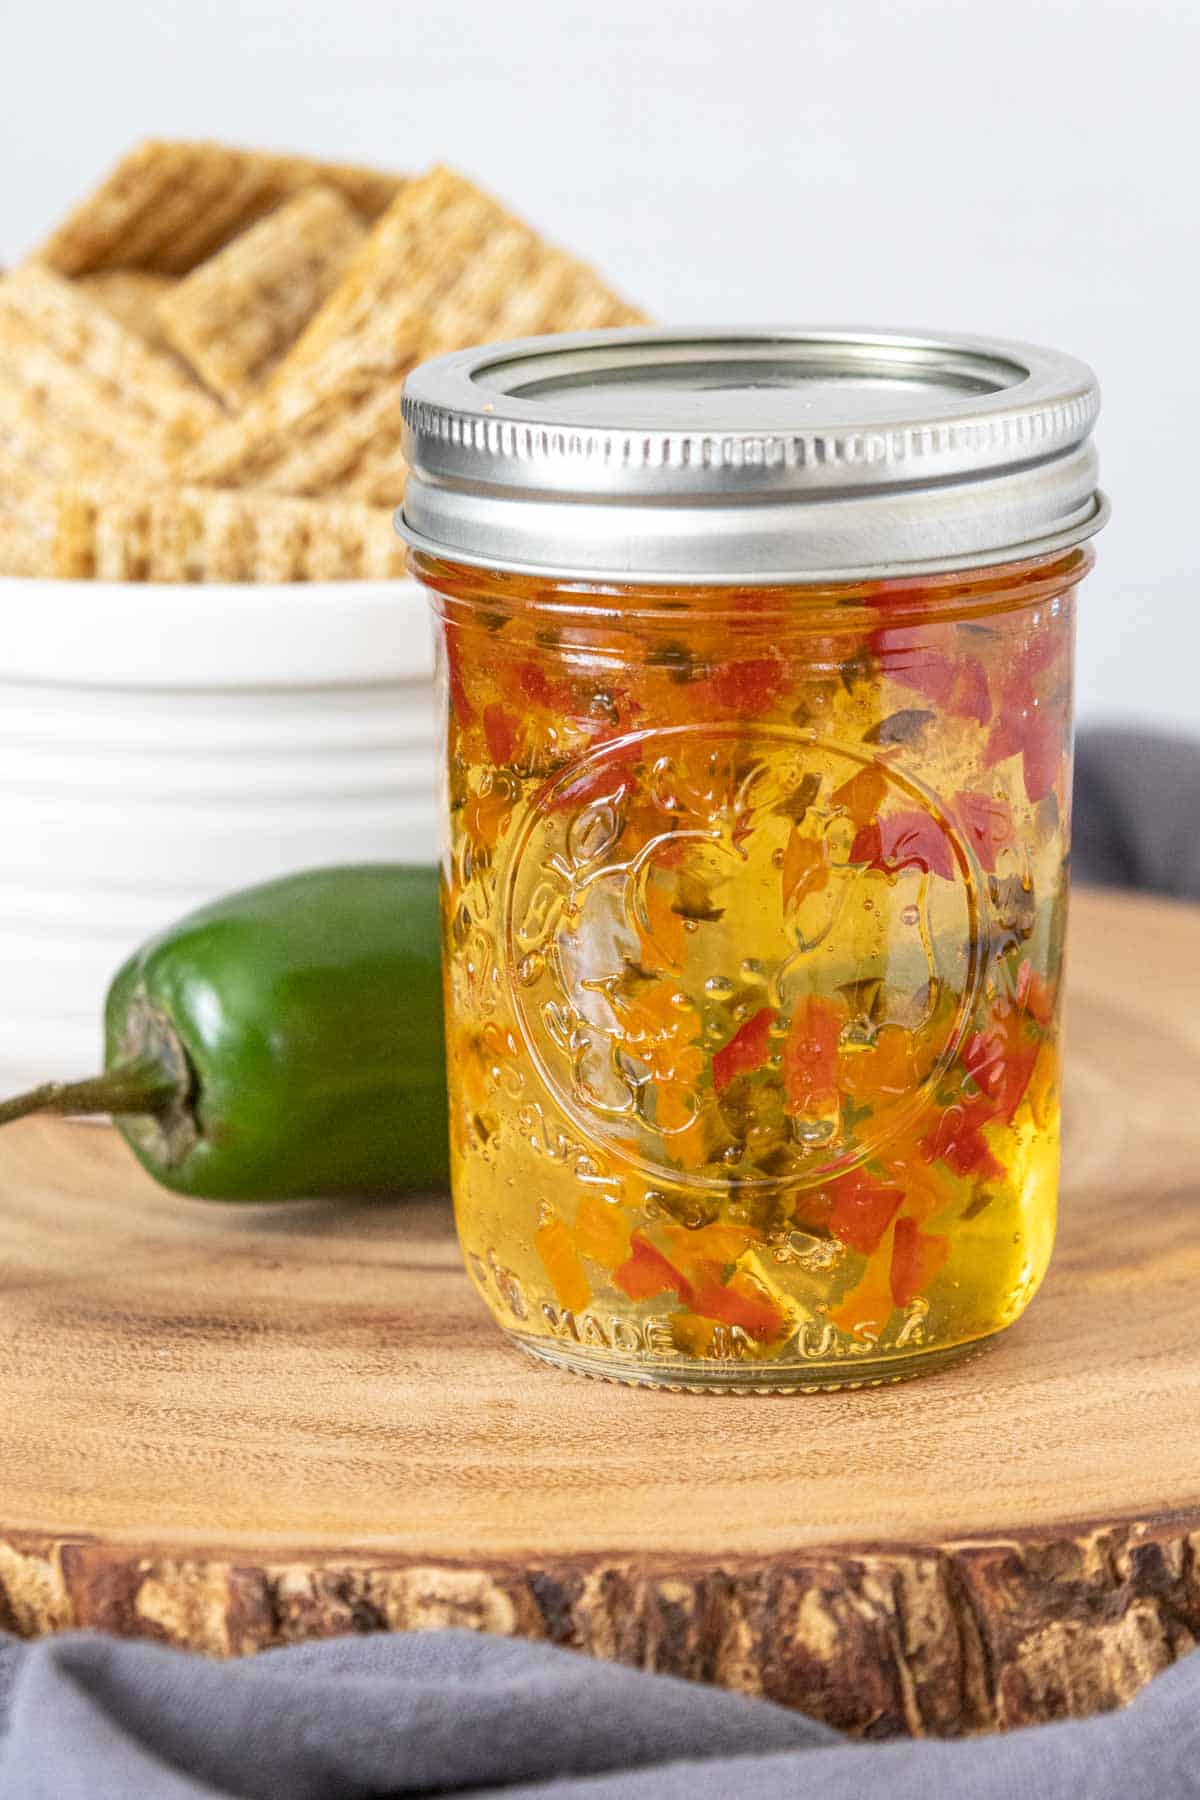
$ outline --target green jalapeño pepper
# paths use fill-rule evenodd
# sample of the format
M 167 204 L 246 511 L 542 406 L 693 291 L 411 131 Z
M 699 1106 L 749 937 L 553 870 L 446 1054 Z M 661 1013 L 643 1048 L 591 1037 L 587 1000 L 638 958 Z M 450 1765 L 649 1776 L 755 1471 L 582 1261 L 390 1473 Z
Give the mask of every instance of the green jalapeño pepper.
M 111 1114 L 144 1167 L 166 1187 L 191 1196 L 231 1200 L 273 1200 L 436 1190 L 448 1184 L 447 1109 L 435 869 L 381 865 L 318 870 L 270 882 L 201 908 L 137 952 L 116 977 L 106 1002 L 106 1073 L 89 1081 L 48 1085 L 0 1107 L 0 1124 L 35 1111 Z

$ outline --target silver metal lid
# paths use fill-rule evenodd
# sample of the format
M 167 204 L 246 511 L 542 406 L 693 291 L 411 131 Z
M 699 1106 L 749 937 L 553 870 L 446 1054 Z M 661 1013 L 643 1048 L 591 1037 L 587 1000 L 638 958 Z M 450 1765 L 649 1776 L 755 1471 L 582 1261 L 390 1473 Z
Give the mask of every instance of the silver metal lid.
M 396 527 L 414 548 L 455 561 L 564 579 L 757 584 L 893 576 L 986 565 L 1060 550 L 1098 531 L 1107 514 L 1090 435 L 1100 402 L 1096 378 L 1085 364 L 1057 352 L 1006 340 L 859 330 L 754 327 L 608 330 L 529 339 L 454 352 L 416 367 L 403 395 L 404 448 L 411 470 Z

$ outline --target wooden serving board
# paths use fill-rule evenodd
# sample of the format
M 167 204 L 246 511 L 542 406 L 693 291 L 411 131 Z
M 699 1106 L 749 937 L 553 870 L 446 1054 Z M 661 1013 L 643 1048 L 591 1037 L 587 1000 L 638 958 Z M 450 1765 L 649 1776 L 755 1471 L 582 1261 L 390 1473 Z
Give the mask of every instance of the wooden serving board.
M 239 1208 L 178 1200 L 153 1188 L 109 1129 L 31 1121 L 0 1139 L 0 1625 L 29 1635 L 83 1624 L 227 1655 L 336 1632 L 454 1625 L 531 1636 L 777 1698 L 859 1733 L 953 1732 L 1089 1712 L 1120 1702 L 1200 1637 L 1200 909 L 1085 895 L 1076 902 L 1072 948 L 1066 1176 L 1060 1246 L 1047 1285 L 1024 1320 L 983 1357 L 915 1383 L 871 1391 L 782 1399 L 687 1396 L 598 1384 L 536 1366 L 504 1344 L 464 1278 L 445 1203 Z

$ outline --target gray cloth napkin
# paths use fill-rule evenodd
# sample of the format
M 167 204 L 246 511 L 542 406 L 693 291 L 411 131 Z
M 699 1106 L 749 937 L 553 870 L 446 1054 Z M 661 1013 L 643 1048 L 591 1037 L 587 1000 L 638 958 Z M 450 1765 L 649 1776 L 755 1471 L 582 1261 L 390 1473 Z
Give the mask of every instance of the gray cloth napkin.
M 1073 867 L 1076 880 L 1104 886 L 1140 889 L 1178 898 L 1200 899 L 1200 742 L 1126 729 L 1094 729 L 1080 734 L 1076 749 Z
M 27 1645 L 0 1638 L 0 1795 L 9 1800 L 356 1800 L 360 1797 L 455 1794 L 550 1800 L 915 1800 L 1181 1800 L 1200 1795 L 1200 1655 L 1189 1656 L 1155 1680 L 1123 1712 L 985 1738 L 855 1746 L 824 1726 L 771 1704 L 595 1661 L 554 1647 L 450 1631 L 331 1640 L 220 1665 L 153 1645 L 74 1634 Z

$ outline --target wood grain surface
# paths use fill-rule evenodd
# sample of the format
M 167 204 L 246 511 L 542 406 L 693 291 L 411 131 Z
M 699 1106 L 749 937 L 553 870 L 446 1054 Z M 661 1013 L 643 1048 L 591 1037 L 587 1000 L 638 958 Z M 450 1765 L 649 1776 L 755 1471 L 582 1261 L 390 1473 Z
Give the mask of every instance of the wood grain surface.
M 228 1655 L 333 1632 L 455 1624 L 531 1636 L 777 1698 L 862 1734 L 950 1733 L 1088 1712 L 1120 1702 L 1200 1637 L 1200 909 L 1087 894 L 1076 900 L 1071 948 L 1066 1164 L 1059 1248 L 1046 1286 L 1023 1321 L 980 1358 L 917 1382 L 865 1392 L 768 1399 L 631 1391 L 540 1368 L 506 1346 L 464 1278 L 445 1202 L 243 1209 L 181 1200 L 156 1190 L 109 1129 L 31 1121 L 0 1139 L 0 1625 L 29 1635 L 84 1624 Z

